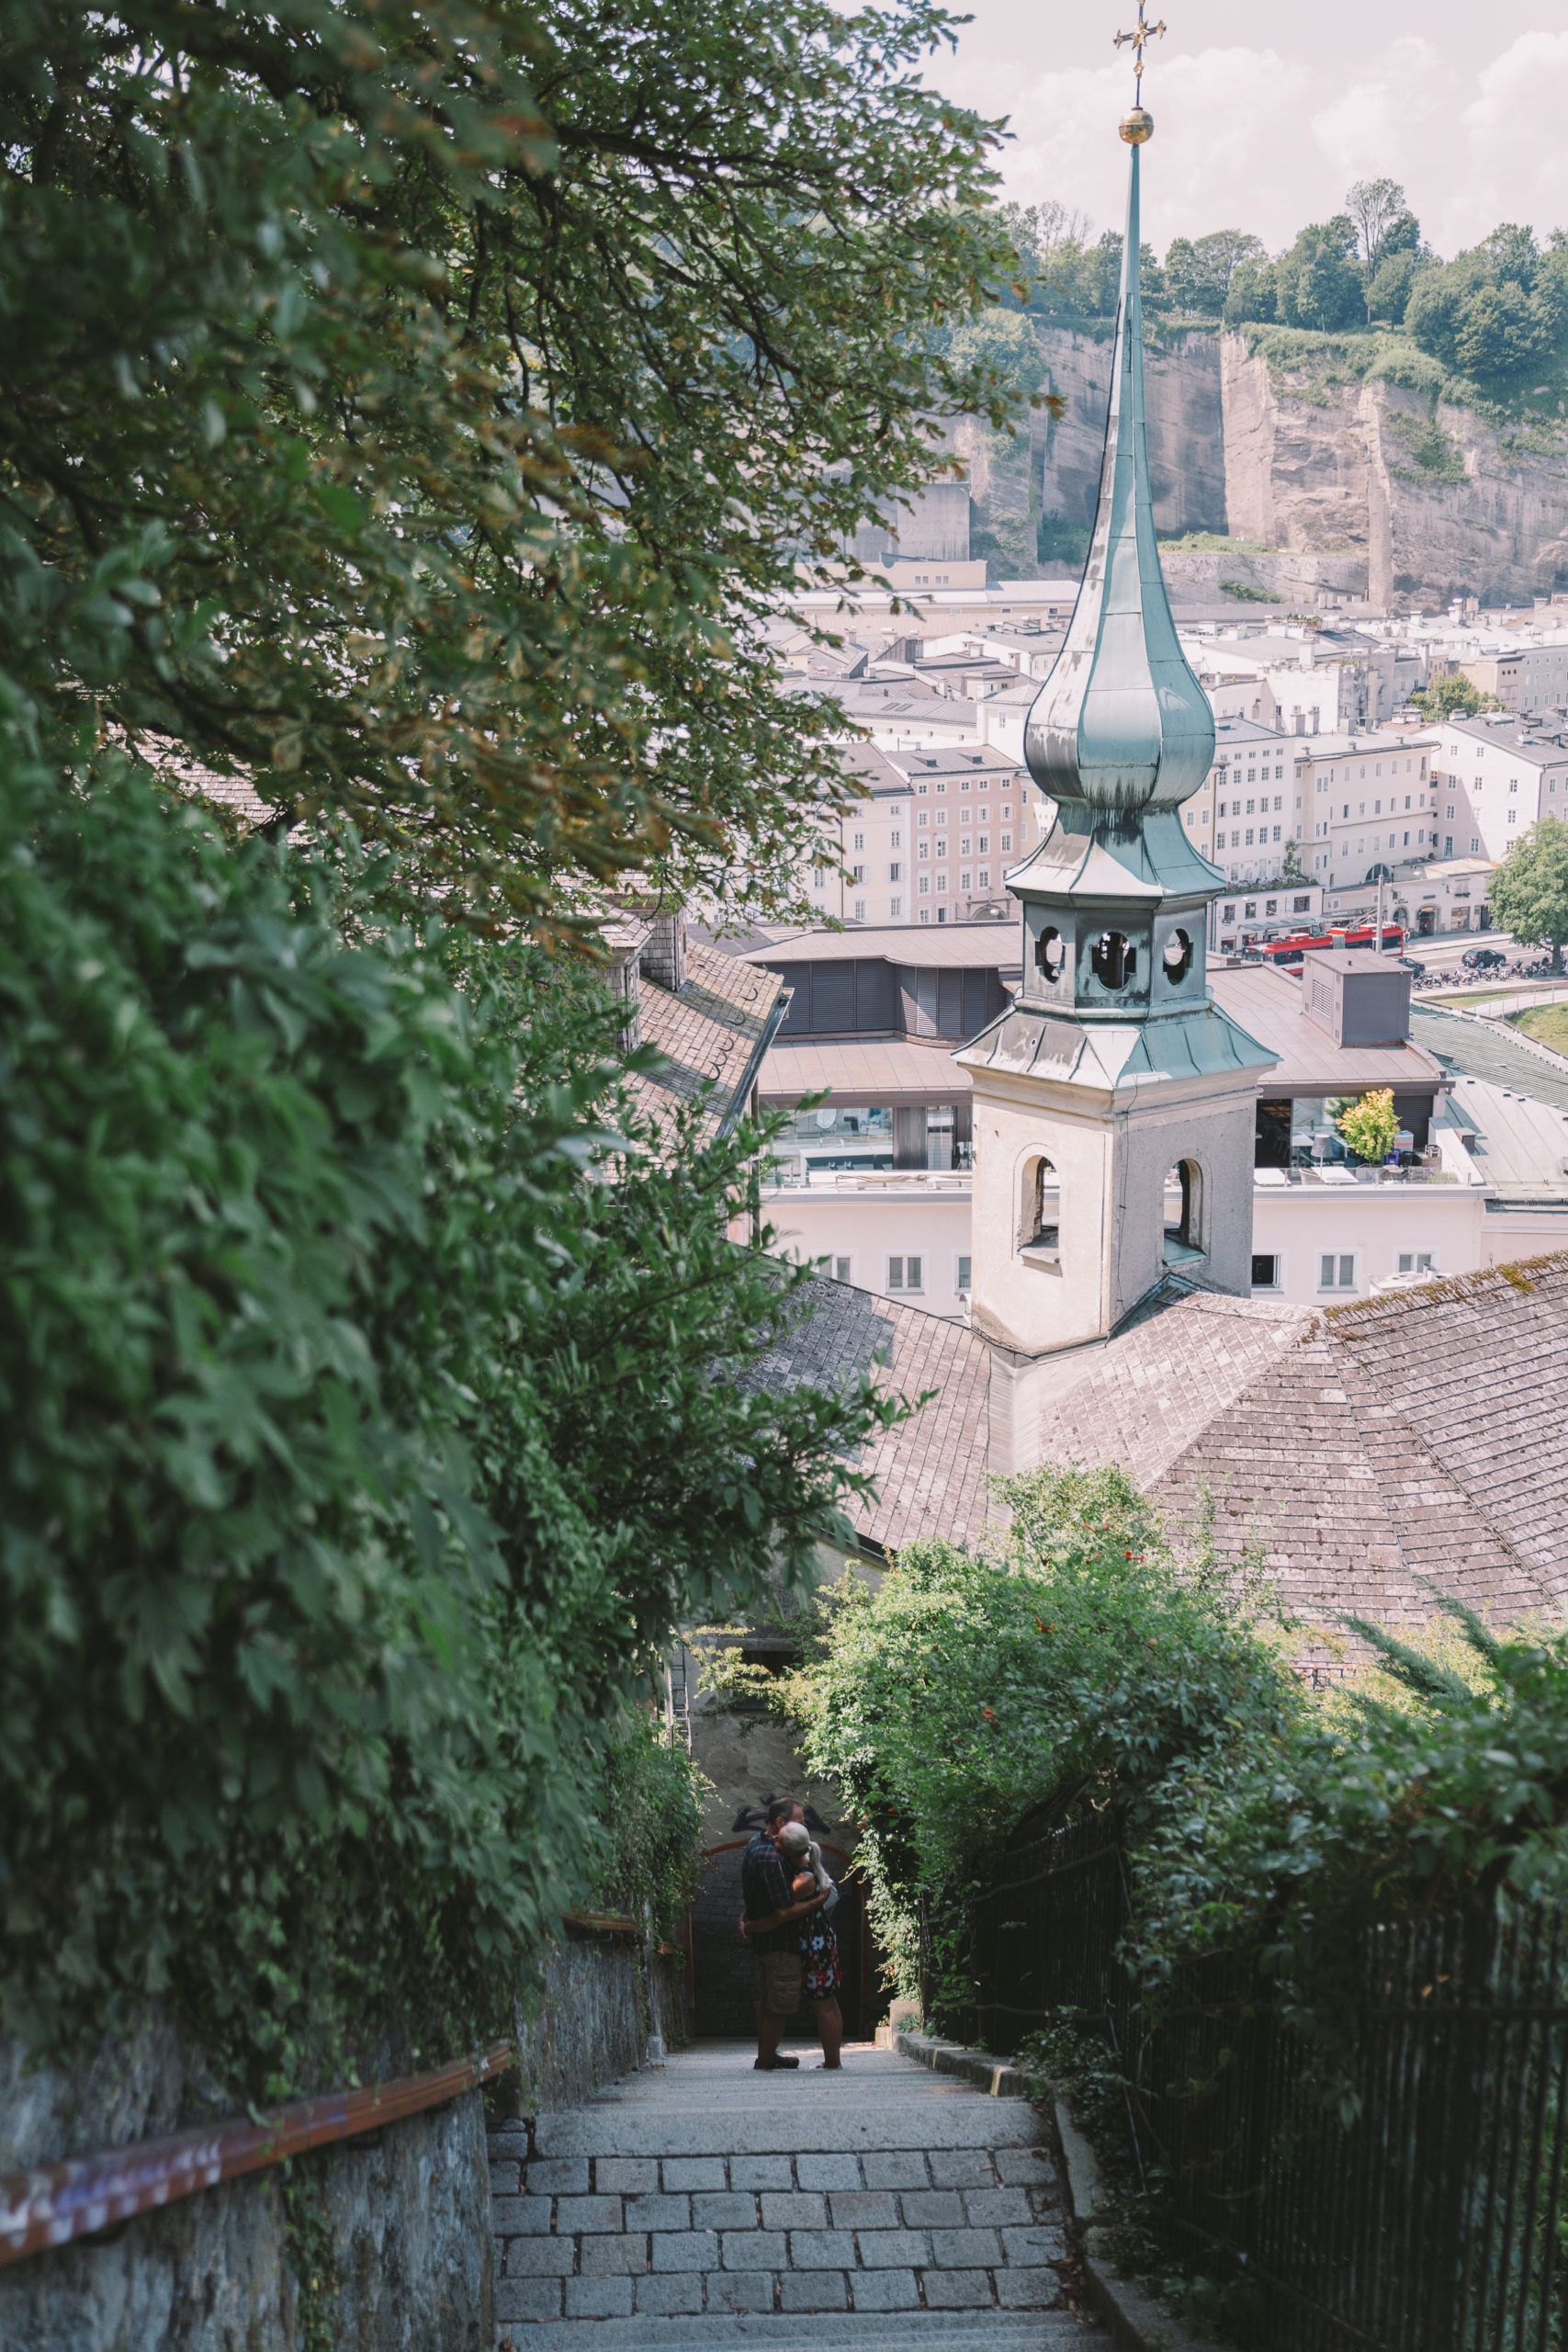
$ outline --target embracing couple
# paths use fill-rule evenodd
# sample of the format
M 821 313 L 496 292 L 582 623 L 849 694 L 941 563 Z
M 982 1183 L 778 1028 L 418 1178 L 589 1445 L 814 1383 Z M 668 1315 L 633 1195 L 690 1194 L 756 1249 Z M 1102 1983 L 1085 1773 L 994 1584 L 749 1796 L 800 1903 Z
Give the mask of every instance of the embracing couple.
M 759 1989 L 757 2070 L 796 2069 L 800 2060 L 778 2053 L 778 2044 L 803 1996 L 812 2003 L 826 2070 L 840 2070 L 843 2026 L 838 1997 L 841 1969 L 836 1938 L 829 1916 L 839 1896 L 805 1822 L 803 1806 L 795 1800 L 774 1799 L 766 1807 L 765 1826 L 749 1842 L 742 1858 L 743 1916 L 739 1927 L 756 1959 Z

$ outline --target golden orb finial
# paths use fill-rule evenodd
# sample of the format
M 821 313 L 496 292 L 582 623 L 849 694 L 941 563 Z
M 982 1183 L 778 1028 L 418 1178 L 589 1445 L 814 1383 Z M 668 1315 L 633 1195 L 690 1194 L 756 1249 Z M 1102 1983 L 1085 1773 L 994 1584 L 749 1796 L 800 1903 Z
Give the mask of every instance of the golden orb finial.
M 1154 119 L 1143 107 L 1136 107 L 1122 117 L 1119 125 L 1120 136 L 1128 144 L 1137 146 L 1147 142 L 1154 133 Z

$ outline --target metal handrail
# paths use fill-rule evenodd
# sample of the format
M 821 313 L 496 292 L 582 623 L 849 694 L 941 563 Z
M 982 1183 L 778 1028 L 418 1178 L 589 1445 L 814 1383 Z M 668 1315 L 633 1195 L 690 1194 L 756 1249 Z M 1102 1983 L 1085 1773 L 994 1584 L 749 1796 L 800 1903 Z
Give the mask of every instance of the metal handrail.
M 249 2117 L 232 2117 L 169 2135 L 31 2169 L 0 2175 L 0 2266 L 70 2243 L 233 2177 L 274 2165 L 308 2150 L 352 2138 L 441 2104 L 500 2074 L 515 2063 L 511 2041 L 500 2041 L 483 2054 L 457 2061 L 430 2072 L 358 2089 L 339 2089 Z

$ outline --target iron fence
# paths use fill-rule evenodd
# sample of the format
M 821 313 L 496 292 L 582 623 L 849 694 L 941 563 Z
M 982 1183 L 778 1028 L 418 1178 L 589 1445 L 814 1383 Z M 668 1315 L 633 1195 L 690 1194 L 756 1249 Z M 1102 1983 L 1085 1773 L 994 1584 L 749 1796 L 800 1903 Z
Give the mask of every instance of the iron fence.
M 1245 1954 L 1195 1963 L 1152 2007 L 1140 2004 L 1116 1954 L 1131 1905 L 1126 1867 L 1112 1822 L 1082 1822 L 1006 1855 L 974 1906 L 974 1988 L 939 2017 L 942 2028 L 1004 2048 L 1066 2011 L 1104 2031 L 1118 2057 L 1139 2165 L 1174 2227 L 1252 2278 L 1276 2352 L 1568 2352 L 1568 1913 L 1549 1905 L 1386 1924 L 1367 1935 L 1346 1976 L 1342 2016 L 1331 2041 L 1314 2041 L 1280 2016 L 1270 1985 Z

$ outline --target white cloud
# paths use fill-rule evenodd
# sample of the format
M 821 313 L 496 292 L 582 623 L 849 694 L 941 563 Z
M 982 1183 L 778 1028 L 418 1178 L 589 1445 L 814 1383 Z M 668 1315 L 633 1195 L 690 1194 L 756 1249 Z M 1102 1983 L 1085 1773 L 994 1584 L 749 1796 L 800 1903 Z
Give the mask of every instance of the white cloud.
M 1238 45 L 1161 56 L 1147 94 L 1157 131 L 1145 166 L 1145 237 L 1156 245 L 1224 226 L 1253 230 L 1278 250 L 1306 222 L 1332 215 L 1353 178 L 1389 175 L 1404 183 L 1430 243 L 1446 254 L 1478 241 L 1501 219 L 1531 220 L 1540 232 L 1568 219 L 1562 124 L 1568 120 L 1568 32 L 1526 31 L 1487 61 L 1455 65 L 1446 46 L 1412 33 L 1357 60 L 1349 73 L 1316 55 Z M 1053 195 L 1088 212 L 1098 229 L 1120 224 L 1125 203 L 1125 153 L 1114 129 L 1130 96 L 1124 63 L 1062 66 L 1030 79 L 1024 63 L 962 52 L 937 76 L 953 96 L 994 115 L 1011 106 L 1012 136 L 1001 157 L 1008 195 L 1030 203 Z

